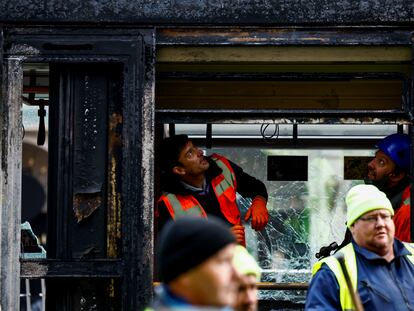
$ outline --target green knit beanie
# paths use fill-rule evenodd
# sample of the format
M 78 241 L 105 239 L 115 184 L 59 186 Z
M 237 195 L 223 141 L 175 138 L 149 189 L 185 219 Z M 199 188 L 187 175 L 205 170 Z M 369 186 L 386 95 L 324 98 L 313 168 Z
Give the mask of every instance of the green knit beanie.
M 373 185 L 368 185 L 362 184 L 353 187 L 349 191 L 346 196 L 345 200 L 347 208 L 347 227 L 350 228 L 356 220 L 366 213 L 371 211 L 380 209 L 384 209 L 388 210 L 394 216 L 394 211 L 390 201 L 383 192 Z
M 243 246 L 237 245 L 235 249 L 235 253 L 233 259 L 233 263 L 235 267 L 239 274 L 244 275 L 253 275 L 256 277 L 257 281 L 260 281 L 261 273 L 261 269 L 258 265 L 256 261 Z

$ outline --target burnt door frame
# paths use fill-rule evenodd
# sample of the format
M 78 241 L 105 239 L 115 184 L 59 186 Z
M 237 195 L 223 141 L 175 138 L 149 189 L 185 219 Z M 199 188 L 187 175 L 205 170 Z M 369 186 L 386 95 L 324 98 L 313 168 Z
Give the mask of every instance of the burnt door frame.
M 0 69 L 0 87 L 1 91 L 0 98 L 0 125 L 1 129 L 0 134 L 1 147 L 0 152 L 1 161 L 0 178 L 0 198 L 1 202 L 0 223 L 0 310 L 12 310 L 19 302 L 19 294 L 20 282 L 19 277 L 20 231 L 21 209 L 21 182 L 22 126 L 20 106 L 11 104 L 14 98 L 21 94 L 22 83 L 17 82 L 22 79 L 22 71 L 18 70 L 19 59 L 13 58 L 5 59 L 3 52 L 4 36 L 3 29 L 0 29 L 1 33 L 0 38 L 0 55 L 2 62 Z M 7 79 L 11 75 L 16 79 Z
M 2 233 L 7 225 L 7 241 L 15 241 L 7 246 L 2 245 L 2 259 L 12 264 L 6 266 L 2 264 L 2 275 L 8 275 L 8 282 L 1 282 L 2 294 L 1 310 L 14 310 L 19 304 L 19 276 L 34 278 L 120 278 L 122 290 L 122 310 L 139 310 L 145 307 L 152 295 L 153 235 L 153 147 L 154 125 L 154 65 L 155 37 L 153 28 L 120 30 L 114 29 L 76 29 L 24 28 L 5 31 L 3 64 L 2 95 L 6 100 L 2 101 L 2 164 L 2 200 L 8 204 L 8 208 L 2 208 Z M 27 62 L 56 63 L 119 63 L 123 65 L 122 148 L 120 191 L 122 234 L 121 256 L 117 258 L 89 260 L 53 259 L 35 262 L 23 262 L 19 266 L 20 244 L 20 215 L 22 139 L 21 98 L 23 80 L 23 64 Z M 70 186 L 64 179 L 57 189 L 63 195 Z M 57 163 L 58 170 L 67 164 Z M 13 223 L 4 223 L 5 218 L 9 219 Z M 7 178 L 8 183 L 3 183 L 3 178 Z M 1 239 L 5 241 L 5 232 Z

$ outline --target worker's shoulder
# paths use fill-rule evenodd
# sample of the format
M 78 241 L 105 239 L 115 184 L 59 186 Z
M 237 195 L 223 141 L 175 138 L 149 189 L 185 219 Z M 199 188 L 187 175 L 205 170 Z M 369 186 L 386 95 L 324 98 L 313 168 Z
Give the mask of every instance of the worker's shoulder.
M 414 256 L 414 243 L 404 242 L 402 242 L 406 248 L 410 251 L 412 256 Z
M 228 159 L 224 156 L 220 154 L 216 153 L 213 153 L 207 157 L 215 161 L 224 159 L 226 160 Z

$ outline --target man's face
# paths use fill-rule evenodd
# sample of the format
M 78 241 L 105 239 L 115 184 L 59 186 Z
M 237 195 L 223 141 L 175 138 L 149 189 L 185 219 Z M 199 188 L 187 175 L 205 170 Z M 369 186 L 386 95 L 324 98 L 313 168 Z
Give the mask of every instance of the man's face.
M 382 150 L 378 150 L 375 155 L 375 156 L 368 165 L 368 173 L 367 178 L 373 182 L 373 184 L 377 186 L 380 190 L 384 190 L 390 187 L 390 177 L 394 172 L 396 167 L 392 159 L 387 156 Z
M 382 256 L 390 253 L 393 249 L 393 241 L 395 230 L 394 221 L 393 223 L 392 217 L 389 211 L 384 209 L 380 209 L 378 210 L 370 211 L 359 218 L 350 228 L 352 235 L 358 245 Z
M 190 140 L 181 151 L 178 160 L 182 169 L 184 169 L 186 174 L 192 176 L 197 176 L 204 173 L 209 167 L 209 163 L 204 156 L 202 150 L 193 145 L 193 144 Z
M 257 289 L 256 276 L 249 274 L 251 275 L 240 275 L 240 282 L 238 291 L 234 308 L 237 311 L 257 311 L 257 294 L 258 290 Z
M 196 305 L 205 306 L 215 306 L 219 307 L 224 306 L 229 306 L 233 305 L 236 297 L 236 293 L 239 282 L 239 276 L 234 267 L 232 261 L 235 249 L 235 244 L 230 244 L 208 259 L 204 262 L 188 272 L 187 273 L 187 283 L 191 289 L 192 303 Z

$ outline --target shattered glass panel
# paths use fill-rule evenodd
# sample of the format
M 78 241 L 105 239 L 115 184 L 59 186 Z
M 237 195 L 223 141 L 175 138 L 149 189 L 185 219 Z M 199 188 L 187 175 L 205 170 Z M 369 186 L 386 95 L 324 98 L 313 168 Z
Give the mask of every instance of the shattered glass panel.
M 339 245 L 344 238 L 346 213 L 344 201 L 344 196 L 351 187 L 364 181 L 362 180 L 344 180 L 344 156 L 374 156 L 374 150 L 324 149 L 291 149 L 232 147 L 230 148 L 214 148 L 207 151 L 208 155 L 215 152 L 225 156 L 243 168 L 245 172 L 263 181 L 267 187 L 269 198 L 267 205 L 270 216 L 269 222 L 265 229 L 260 232 L 256 232 L 246 223 L 247 249 L 255 256 L 263 270 L 262 282 L 291 283 L 308 283 L 311 277 L 311 267 L 317 260 L 315 255 L 322 246 L 326 246 L 335 240 Z M 304 156 L 308 157 L 308 181 L 267 181 L 267 158 L 271 155 L 281 155 Z M 266 300 L 288 300 L 292 302 L 303 303 L 306 295 L 306 291 L 300 290 L 261 290 L 259 299 Z M 239 196 L 238 201 L 243 215 L 250 206 L 250 200 Z

